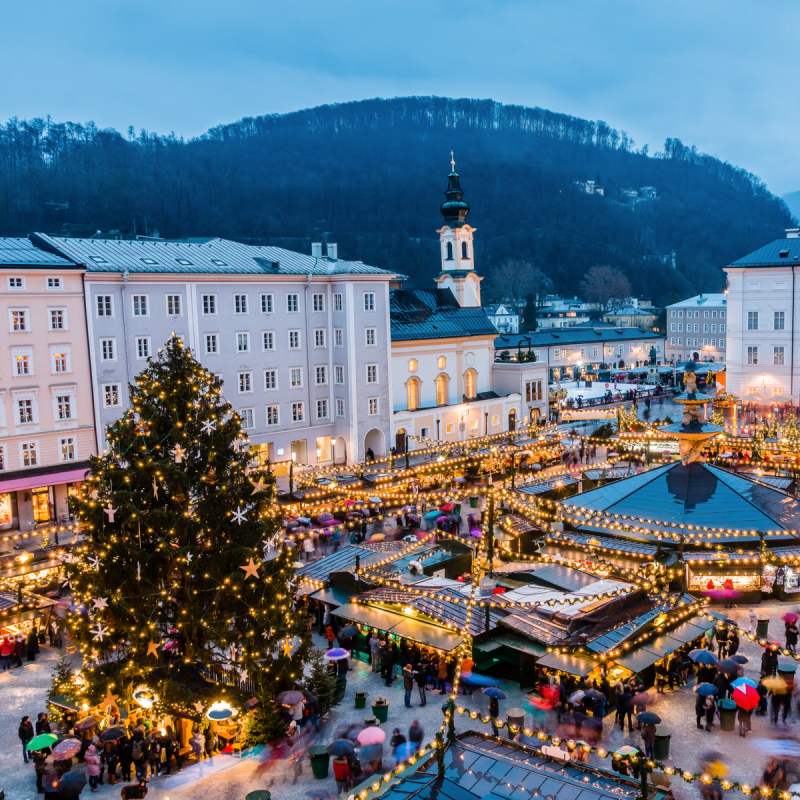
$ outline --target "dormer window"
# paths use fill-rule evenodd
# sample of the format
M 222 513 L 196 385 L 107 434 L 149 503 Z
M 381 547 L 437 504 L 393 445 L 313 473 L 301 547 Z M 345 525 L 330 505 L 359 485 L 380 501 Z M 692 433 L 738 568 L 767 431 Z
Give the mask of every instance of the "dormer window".
M 468 250 L 468 246 L 466 242 L 462 242 L 461 247 L 461 258 L 464 259 L 468 259 L 469 257 Z
M 453 247 L 452 242 L 447 242 L 446 247 L 446 260 L 453 260 Z

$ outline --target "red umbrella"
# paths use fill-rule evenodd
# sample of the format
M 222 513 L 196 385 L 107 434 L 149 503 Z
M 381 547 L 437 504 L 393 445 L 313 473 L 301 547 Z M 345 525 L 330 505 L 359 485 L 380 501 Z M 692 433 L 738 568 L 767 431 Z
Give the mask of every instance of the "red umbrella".
M 747 684 L 742 684 L 733 691 L 732 698 L 740 708 L 747 710 L 751 710 L 757 706 L 759 702 L 759 695 L 756 689 Z
M 447 503 L 443 505 L 441 505 L 439 510 L 445 512 L 451 511 L 455 509 L 455 505 L 451 503 Z
M 344 501 L 344 505 L 350 506 L 355 504 L 355 501 L 349 498 Z
M 800 615 L 796 612 L 791 611 L 785 613 L 781 618 L 784 622 L 791 623 L 797 622 L 798 619 L 800 619 Z

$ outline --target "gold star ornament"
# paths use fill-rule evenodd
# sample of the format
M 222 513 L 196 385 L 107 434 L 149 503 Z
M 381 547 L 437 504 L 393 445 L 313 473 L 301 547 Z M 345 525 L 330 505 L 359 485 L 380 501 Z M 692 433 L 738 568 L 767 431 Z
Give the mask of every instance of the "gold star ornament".
M 148 642 L 148 646 L 146 656 L 152 655 L 157 658 L 158 658 L 157 648 L 158 650 L 159 645 L 152 640 Z
M 258 569 L 260 568 L 260 564 L 255 563 L 252 557 L 251 557 L 247 565 L 240 566 L 240 570 L 241 569 L 245 571 L 245 579 L 252 577 L 253 578 L 258 578 Z

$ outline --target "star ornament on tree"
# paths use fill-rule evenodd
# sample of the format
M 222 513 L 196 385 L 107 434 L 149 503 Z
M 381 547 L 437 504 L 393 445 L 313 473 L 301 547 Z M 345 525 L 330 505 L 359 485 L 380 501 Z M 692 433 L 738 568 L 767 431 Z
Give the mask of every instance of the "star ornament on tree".
M 248 564 L 240 567 L 239 568 L 245 571 L 245 579 L 252 577 L 253 578 L 257 578 L 260 565 L 255 563 L 252 557 L 251 557 Z
M 93 640 L 98 640 L 102 642 L 104 637 L 108 635 L 109 628 L 101 624 L 103 623 L 98 623 L 97 628 L 92 629 L 93 636 Z
M 106 597 L 104 598 L 97 598 L 92 601 L 94 606 L 95 610 L 102 610 L 107 608 L 107 604 L 108 598 Z
M 246 519 L 246 511 L 242 511 L 240 506 L 237 506 L 237 511 L 232 514 L 232 520 L 237 522 L 240 526 Z
M 258 481 L 254 483 L 251 482 L 254 488 L 253 489 L 251 495 L 254 495 L 258 493 L 266 490 L 267 486 L 262 477 L 259 477 Z
M 94 569 L 98 569 L 100 561 L 99 557 L 89 557 L 88 556 L 87 561 L 91 566 Z
M 148 643 L 147 654 L 146 652 L 146 657 L 152 655 L 157 658 L 159 657 L 157 651 L 159 644 L 154 642 L 151 639 Z
M 197 712 L 200 713 L 202 712 L 205 706 L 200 702 L 198 701 L 193 704 Z
M 210 435 L 212 431 L 216 429 L 216 422 L 212 420 L 207 420 L 202 423 L 203 432 Z

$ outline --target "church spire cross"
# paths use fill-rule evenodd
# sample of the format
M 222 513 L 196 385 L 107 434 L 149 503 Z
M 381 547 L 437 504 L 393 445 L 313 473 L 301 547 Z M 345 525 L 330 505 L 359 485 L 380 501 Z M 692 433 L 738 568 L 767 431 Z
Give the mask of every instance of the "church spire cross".
M 453 172 L 455 172 L 454 150 L 451 150 L 451 167 Z

